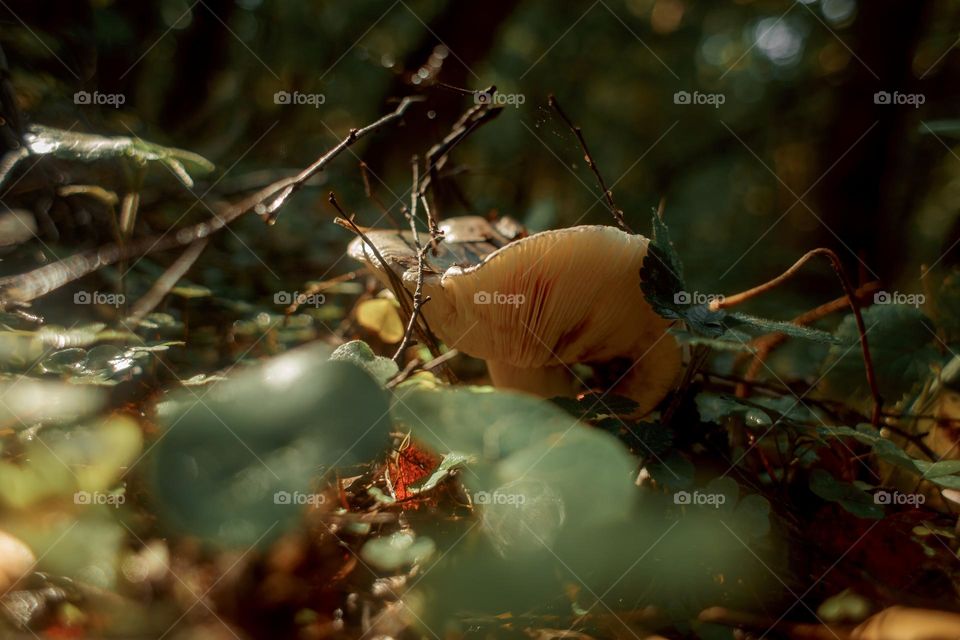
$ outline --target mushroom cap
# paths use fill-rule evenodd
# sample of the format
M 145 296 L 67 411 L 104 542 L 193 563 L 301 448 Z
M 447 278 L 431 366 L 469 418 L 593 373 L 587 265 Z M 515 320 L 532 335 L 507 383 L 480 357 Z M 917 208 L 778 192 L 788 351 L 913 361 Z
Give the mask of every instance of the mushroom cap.
M 640 290 L 640 271 L 649 243 L 647 238 L 607 226 L 584 226 L 541 232 L 509 243 L 495 234 L 476 234 L 483 218 L 469 218 L 472 233 L 445 237 L 436 257 L 427 252 L 423 286 L 424 295 L 432 298 L 421 310 L 435 333 L 447 344 L 467 354 L 522 370 L 586 363 L 597 364 L 623 359 L 631 361 L 622 382 L 631 388 L 626 392 L 648 410 L 672 387 L 680 368 L 680 348 L 666 330 L 672 323 L 653 312 Z M 416 250 L 408 233 L 373 231 L 366 235 L 412 292 L 417 282 Z M 349 254 L 376 267 L 377 260 L 359 237 L 351 243 Z M 387 285 L 385 274 L 377 273 Z M 455 225 L 460 219 L 446 221 Z

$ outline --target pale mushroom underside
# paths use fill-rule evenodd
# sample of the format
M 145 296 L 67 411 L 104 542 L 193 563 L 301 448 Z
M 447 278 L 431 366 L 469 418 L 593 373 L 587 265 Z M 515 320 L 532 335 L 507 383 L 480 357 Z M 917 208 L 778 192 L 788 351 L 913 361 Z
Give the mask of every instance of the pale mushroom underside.
M 574 391 L 576 380 L 570 367 L 576 363 L 597 364 L 618 361 L 623 366 L 614 390 L 635 399 L 648 411 L 672 388 L 680 368 L 680 348 L 666 330 L 671 324 L 651 310 L 640 289 L 640 271 L 649 240 L 606 226 L 579 226 L 539 233 L 505 244 L 502 238 L 491 237 L 484 242 L 443 241 L 437 255 L 428 255 L 429 266 L 424 270 L 424 295 L 431 297 L 422 312 L 439 338 L 462 352 L 487 360 L 495 384 L 547 395 L 564 395 Z M 370 231 L 368 237 L 411 292 L 417 281 L 416 254 L 409 234 L 392 231 Z M 350 246 L 350 255 L 373 265 L 377 262 L 359 237 Z M 384 273 L 377 273 L 384 284 L 390 285 Z

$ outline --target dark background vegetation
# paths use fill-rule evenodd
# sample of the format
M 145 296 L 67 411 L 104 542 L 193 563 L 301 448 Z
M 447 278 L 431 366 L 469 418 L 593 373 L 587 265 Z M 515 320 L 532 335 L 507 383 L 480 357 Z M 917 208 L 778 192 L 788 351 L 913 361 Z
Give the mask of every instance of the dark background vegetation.
M 5 313 L 0 357 L 5 372 L 108 386 L 111 416 L 135 417 L 134 466 L 157 443 L 161 462 L 196 456 L 205 472 L 254 453 L 238 438 L 203 439 L 212 420 L 194 413 L 175 439 L 164 408 L 170 388 L 203 386 L 218 373 L 318 339 L 334 346 L 359 335 L 384 356 L 396 348 L 356 328 L 350 311 L 367 284 L 361 280 L 288 318 L 274 297 L 359 267 L 344 254 L 352 235 L 334 224 L 329 191 L 365 226 L 390 226 L 380 206 L 365 194 L 360 164 L 366 163 L 375 195 L 395 217 L 409 197 L 412 155 L 424 156 L 474 100 L 456 87 L 477 90 L 493 85 L 514 103 L 454 148 L 436 193 L 440 215 L 513 215 L 533 231 L 613 220 L 572 132 L 546 103 L 552 93 L 582 130 L 632 229 L 648 234 L 650 213 L 661 202 L 691 290 L 729 294 L 767 281 L 815 246 L 832 247 L 859 284 L 878 279 L 887 291 L 924 292 L 923 264 L 944 275 L 958 263 L 960 166 L 957 144 L 960 3 L 947 0 L 585 0 L 396 1 L 214 0 L 62 0 L 50 2 L 0 0 L 0 45 L 3 51 L 0 138 L 8 147 L 33 124 L 111 136 L 130 136 L 199 153 L 218 165 L 188 189 L 161 163 L 77 162 L 31 156 L 11 174 L 0 193 L 5 209 L 29 210 L 36 220 L 36 236 L 0 250 L 0 275 L 19 274 L 86 249 L 157 235 L 211 218 L 227 204 L 308 165 L 350 132 L 393 110 L 403 96 L 424 96 L 402 119 L 349 148 L 293 198 L 271 227 L 250 213 L 213 238 L 182 284 L 156 308 L 166 323 L 138 327 L 152 349 L 140 366 L 130 351 L 103 344 L 81 353 L 55 328 L 97 319 L 118 327 L 127 309 L 70 303 L 76 290 L 121 291 L 138 301 L 179 254 L 175 250 L 109 266 L 36 301 L 31 310 L 48 322 Z M 789 542 L 789 583 L 819 602 L 853 585 L 881 593 L 875 601 L 957 608 L 951 585 L 919 575 L 942 558 L 910 542 L 913 555 L 899 555 L 883 537 L 867 555 L 880 559 L 862 572 L 860 547 L 827 581 L 823 578 L 860 542 L 863 511 L 907 540 L 915 523 L 890 518 L 859 485 L 858 502 L 807 487 L 806 472 L 823 461 L 790 448 L 782 470 L 801 479 L 790 487 L 751 459 L 695 464 L 677 454 L 691 475 L 736 470 L 741 488 L 767 494 Z M 345 549 L 414 516 L 379 508 L 362 486 L 346 515 L 385 515 L 383 529 L 348 530 L 348 545 L 313 520 L 230 576 L 216 610 L 263 635 L 280 625 L 301 625 L 294 615 L 308 605 L 332 619 L 350 592 L 372 591 L 370 575 L 356 588 Z M 276 394 L 262 392 L 256 367 L 216 408 L 231 416 L 276 467 L 315 480 L 317 461 L 303 453 L 298 467 L 280 454 L 305 450 L 310 437 L 351 436 L 363 412 L 386 415 L 384 393 L 333 369 L 322 355 L 323 380 L 303 379 Z M 112 547 L 132 551 L 135 532 L 170 545 L 173 570 L 206 587 L 233 566 L 186 536 L 169 535 L 179 525 L 161 509 L 166 501 L 209 517 L 217 534 L 250 533 L 230 524 L 245 485 L 216 477 L 203 487 L 170 472 L 168 496 L 152 490 L 145 465 L 120 483 L 131 498 L 122 528 L 109 516 Z M 935 333 L 918 307 L 874 306 L 876 359 L 889 410 L 946 362 L 959 340 L 954 316 Z M 794 367 L 771 367 L 792 382 L 812 384 L 816 373 L 833 369 L 861 395 L 833 385 L 842 410 L 823 414 L 834 425 L 857 426 L 866 396 L 854 322 L 835 313 L 819 326 L 838 330 L 841 348 L 792 341 L 776 355 L 794 353 Z M 744 306 L 758 315 L 785 320 L 842 294 L 825 262 L 805 268 L 789 285 Z M 713 395 L 713 416 L 689 397 L 672 417 L 692 432 L 710 422 L 725 442 L 730 417 L 765 428 L 772 422 L 762 408 L 716 400 L 730 385 Z M 590 481 L 597 469 L 623 480 L 610 460 L 611 447 L 629 473 L 637 462 L 611 441 L 591 452 L 575 441 L 554 465 L 569 484 Z M 836 431 L 864 447 L 822 455 L 848 488 L 865 476 L 865 448 L 889 444 L 872 426 L 870 434 Z M 469 571 L 448 567 L 450 583 L 509 602 L 501 568 L 479 553 Z M 450 432 L 482 434 L 503 396 L 444 392 L 469 430 L 450 420 Z M 639 523 L 631 521 L 596 547 L 575 542 L 616 576 L 635 548 Z M 140 197 L 133 229 L 118 229 L 117 206 L 59 189 L 79 183 Z M 456 540 L 471 518 L 462 501 L 442 515 L 422 512 L 414 530 Z M 680 539 L 649 573 L 691 593 L 683 571 L 667 565 L 691 548 L 722 552 L 693 535 Z M 57 502 L 25 499 L 7 511 L 51 530 L 44 511 L 69 513 L 72 483 Z M 789 388 L 771 401 L 793 427 L 828 428 Z M 18 470 L 32 439 L 25 423 L 2 461 Z M 120 107 L 75 103 L 82 91 L 123 96 Z M 721 95 L 722 106 L 677 104 L 677 92 Z M 333 427 L 314 429 L 313 406 L 328 407 L 340 400 Z M 635 424 L 660 436 L 664 456 L 686 442 L 654 424 Z M 277 104 L 280 91 L 323 96 L 322 105 Z M 42 347 L 13 363 L 6 345 L 22 338 Z M 482 363 L 457 358 L 460 380 L 482 380 Z M 351 462 L 375 468 L 389 434 Z M 291 444 L 276 425 L 297 420 L 305 435 Z M 877 92 L 913 97 L 920 105 L 877 103 Z M 174 583 L 161 593 L 187 606 L 197 605 Z M 892 566 L 908 577 L 888 591 L 882 573 Z M 90 549 L 106 548 L 104 535 L 77 530 Z M 636 502 L 632 480 L 610 510 Z M 88 344 L 123 341 L 98 326 Z M 760 600 L 781 588 L 747 581 Z M 730 373 L 733 357 L 722 350 L 712 365 Z M 722 581 L 696 573 L 696 582 L 724 591 Z M 163 609 L 139 591 L 125 601 Z M 550 605 L 568 615 L 571 603 L 556 593 Z M 263 584 L 284 595 L 265 603 Z M 811 566 L 822 576 L 808 589 Z M 575 435 L 602 441 L 594 429 Z
M 409 188 L 409 158 L 439 139 L 471 99 L 433 84 L 434 79 L 475 90 L 494 83 L 505 94 L 522 94 L 526 100 L 459 146 L 454 156 L 462 198 L 447 194 L 443 215 L 498 212 L 518 217 L 535 229 L 610 219 L 570 133 L 544 106 L 552 92 L 585 130 L 600 165 L 633 226 L 644 231 L 649 211 L 662 196 L 692 283 L 705 290 L 731 292 L 781 270 L 806 249 L 827 244 L 867 276 L 917 286 L 920 263 L 952 264 L 959 163 L 949 138 L 929 133 L 927 123 L 955 117 L 959 55 L 953 50 L 960 9 L 954 2 L 871 0 L 692 2 L 683 0 L 434 2 L 272 2 L 219 0 L 138 2 L 7 2 L 2 11 L 2 42 L 25 120 L 92 132 L 137 136 L 199 152 L 216 162 L 220 171 L 194 189 L 211 203 L 308 163 L 347 131 L 387 111 L 398 96 L 424 92 L 431 100 L 412 109 L 401 130 L 371 139 L 337 162 L 267 233 L 252 217 L 236 227 L 247 249 L 226 233 L 202 262 L 215 269 L 226 256 L 263 292 L 278 288 L 261 259 L 281 278 L 317 277 L 340 258 L 347 235 L 329 223 L 326 190 L 332 187 L 371 226 L 381 215 L 362 195 L 358 158 L 369 163 L 380 197 L 390 205 Z M 140 231 L 162 232 L 194 202 L 160 169 L 147 177 L 162 194 L 139 219 Z M 77 89 L 125 95 L 123 107 L 75 106 L 70 97 Z M 722 107 L 675 105 L 672 95 L 679 90 L 723 93 Z M 277 90 L 323 93 L 326 102 L 318 107 L 274 104 Z M 874 104 L 876 91 L 924 94 L 921 107 Z M 94 236 L 85 228 L 50 247 L 91 246 Z M 430 68 L 432 54 L 440 72 L 414 82 L 418 70 Z M 829 286 L 827 270 L 807 277 L 811 284 Z M 194 206 L 184 221 L 209 215 L 205 207 Z M 43 187 L 27 179 L 16 191 Z

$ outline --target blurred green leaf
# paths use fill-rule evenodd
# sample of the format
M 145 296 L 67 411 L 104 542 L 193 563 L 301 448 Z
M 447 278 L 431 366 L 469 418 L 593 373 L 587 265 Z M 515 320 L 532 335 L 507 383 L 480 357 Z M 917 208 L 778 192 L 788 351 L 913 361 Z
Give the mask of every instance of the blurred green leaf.
M 827 332 L 788 322 L 776 321 L 740 313 L 728 313 L 725 319 L 726 326 L 746 325 L 759 330 L 763 333 L 781 333 L 791 337 L 829 344 L 840 344 L 841 340 Z
M 391 359 L 376 355 L 366 343 L 360 340 L 355 340 L 343 344 L 336 348 L 330 356 L 330 360 L 350 362 L 366 370 L 374 379 L 383 384 L 395 376 L 399 371 L 397 364 Z
M 21 464 L 8 460 L 0 460 L 0 503 L 15 508 L 26 508 L 45 499 L 58 497 L 74 499 L 76 492 L 104 492 L 112 488 L 130 463 L 137 459 L 142 449 L 142 436 L 139 426 L 127 417 L 112 417 L 88 424 L 44 428 L 26 444 L 26 462 Z
M 386 449 L 390 424 L 387 400 L 378 385 L 361 369 L 352 364 L 328 360 L 329 352 L 323 344 L 297 349 L 236 373 L 227 380 L 204 388 L 179 392 L 159 413 L 164 428 L 151 452 L 151 483 L 161 510 L 172 523 L 197 535 L 229 545 L 245 545 L 274 538 L 299 519 L 302 507 L 313 502 L 313 484 L 331 469 L 370 460 Z
M 876 503 L 872 495 L 850 483 L 837 480 L 832 474 L 823 469 L 815 469 L 810 473 L 809 486 L 812 492 L 826 501 L 838 503 L 848 512 L 861 518 L 878 519 L 882 518 L 884 514 L 882 506 Z
M 888 399 L 899 399 L 929 374 L 931 365 L 939 361 L 940 357 L 934 345 L 934 331 L 928 318 L 916 308 L 893 304 L 873 306 L 862 311 L 879 389 L 881 396 Z M 870 393 L 866 380 L 855 319 L 851 313 L 842 322 L 835 334 L 840 343 L 831 347 L 822 369 L 824 376 L 823 384 L 830 397 L 847 402 L 851 397 L 869 399 Z
M 181 149 L 166 147 L 136 138 L 121 136 L 105 136 L 76 132 L 37 125 L 32 125 L 26 137 L 26 141 L 31 152 L 38 155 L 52 155 L 61 159 L 89 162 L 118 158 L 128 158 L 137 163 L 159 162 L 169 168 L 186 187 L 193 187 L 194 183 L 190 174 L 205 175 L 213 171 L 216 165 L 198 154 Z
M 411 531 L 400 531 L 392 534 L 367 541 L 362 548 L 360 554 L 361 558 L 371 565 L 383 571 L 396 571 L 406 566 L 415 565 L 428 559 L 435 552 L 435 544 L 429 538 L 418 537 Z

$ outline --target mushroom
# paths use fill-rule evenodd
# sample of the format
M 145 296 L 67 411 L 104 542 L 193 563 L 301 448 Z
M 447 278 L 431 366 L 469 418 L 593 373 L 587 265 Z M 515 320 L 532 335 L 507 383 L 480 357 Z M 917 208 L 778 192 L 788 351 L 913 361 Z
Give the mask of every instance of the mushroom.
M 674 385 L 681 366 L 680 346 L 666 331 L 671 322 L 653 312 L 640 290 L 640 270 L 650 240 L 609 226 L 578 226 L 525 236 L 518 225 L 505 217 L 493 225 L 477 216 L 446 219 L 439 226 L 445 237 L 435 251 L 427 251 L 423 276 L 423 294 L 431 298 L 421 311 L 440 340 L 464 353 L 485 360 L 494 385 L 550 397 L 576 394 L 578 378 L 571 367 L 583 363 L 611 376 L 613 392 L 635 400 L 643 414 L 652 410 Z M 369 230 L 364 234 L 388 264 L 382 265 L 363 238 L 356 238 L 349 246 L 349 255 L 367 264 L 386 287 L 391 285 L 384 269 L 391 268 L 411 292 L 417 283 L 417 251 L 409 231 Z

